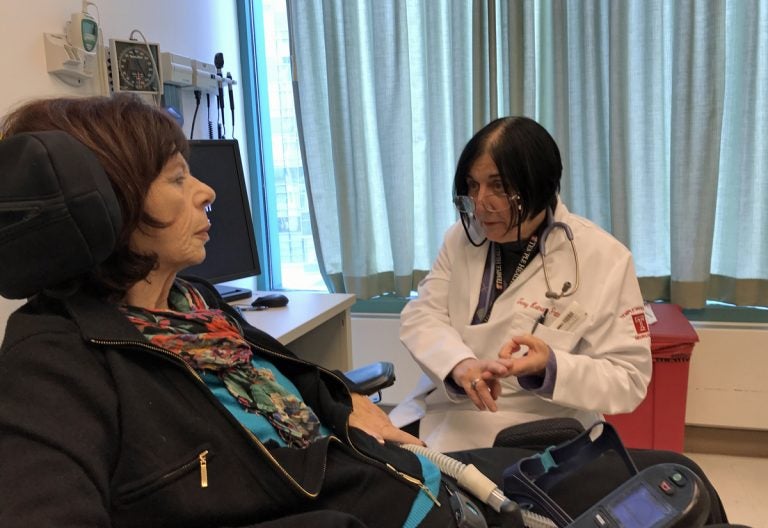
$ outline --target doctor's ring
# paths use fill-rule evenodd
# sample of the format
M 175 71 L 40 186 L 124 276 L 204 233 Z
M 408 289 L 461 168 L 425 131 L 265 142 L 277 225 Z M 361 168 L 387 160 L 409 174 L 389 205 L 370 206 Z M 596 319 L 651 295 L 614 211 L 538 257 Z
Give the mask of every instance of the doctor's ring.
M 477 385 L 481 380 L 480 378 L 476 378 L 472 380 L 470 384 L 472 390 L 477 390 Z

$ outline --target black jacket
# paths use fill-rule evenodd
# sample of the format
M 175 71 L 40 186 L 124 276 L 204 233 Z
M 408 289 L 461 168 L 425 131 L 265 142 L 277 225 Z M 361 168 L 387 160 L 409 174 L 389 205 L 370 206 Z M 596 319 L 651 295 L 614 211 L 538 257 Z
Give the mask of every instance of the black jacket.
M 226 411 L 194 371 L 172 354 L 150 344 L 114 306 L 80 293 L 61 301 L 41 294 L 11 315 L 0 353 L 0 527 L 188 527 L 262 526 L 401 526 L 420 490 L 421 468 L 415 456 L 394 446 L 381 446 L 366 434 L 347 426 L 352 403 L 347 389 L 339 375 L 299 360 L 277 341 L 251 327 L 223 302 L 220 306 L 238 318 L 255 353 L 273 362 L 296 386 L 333 435 L 303 449 L 267 448 Z M 433 508 L 430 518 L 451 516 L 442 508 Z M 209 302 L 220 302 L 210 290 L 202 289 Z

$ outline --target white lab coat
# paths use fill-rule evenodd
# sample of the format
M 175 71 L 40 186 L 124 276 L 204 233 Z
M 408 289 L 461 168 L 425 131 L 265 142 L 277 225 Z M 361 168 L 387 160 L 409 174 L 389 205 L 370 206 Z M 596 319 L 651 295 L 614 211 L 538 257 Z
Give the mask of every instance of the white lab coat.
M 395 425 L 401 426 L 420 419 L 420 436 L 430 447 L 444 452 L 479 447 L 489 447 L 499 431 L 508 426 L 541 418 L 569 416 L 578 419 L 586 426 L 608 414 L 631 412 L 644 399 L 652 370 L 649 333 L 644 317 L 643 303 L 630 252 L 620 242 L 591 222 L 569 212 L 561 201 L 555 211 L 555 221 L 567 223 L 572 230 L 580 267 L 581 285 L 574 295 L 557 300 L 547 299 L 541 255 L 537 256 L 497 299 L 487 324 L 470 325 L 477 304 L 488 248 L 487 242 L 478 248 L 469 243 L 459 221 L 446 232 L 442 248 L 430 272 L 419 285 L 418 294 L 402 311 L 400 338 L 425 373 L 415 389 L 389 414 Z M 445 381 L 456 364 L 466 358 L 496 359 L 503 344 L 513 336 L 530 333 L 543 308 L 550 308 L 546 321 L 551 321 L 568 308 L 574 300 L 587 311 L 587 318 L 570 332 L 539 325 L 534 334 L 550 346 L 556 357 L 557 373 L 553 394 L 547 398 L 521 388 L 515 377 L 503 379 L 497 412 L 478 411 L 466 395 L 455 392 Z M 547 254 L 545 258 L 552 289 L 559 293 L 565 281 L 576 282 L 573 253 L 562 229 L 555 229 L 546 241 Z

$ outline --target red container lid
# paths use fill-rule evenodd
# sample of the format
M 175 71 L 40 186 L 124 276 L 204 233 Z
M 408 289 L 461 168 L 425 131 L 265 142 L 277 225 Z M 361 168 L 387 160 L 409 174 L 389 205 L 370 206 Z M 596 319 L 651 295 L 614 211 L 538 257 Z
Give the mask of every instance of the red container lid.
M 689 357 L 693 345 L 700 340 L 697 333 L 678 305 L 665 303 L 654 303 L 650 305 L 657 319 L 655 323 L 650 325 L 651 347 L 654 357 L 661 356 L 682 356 L 686 352 Z

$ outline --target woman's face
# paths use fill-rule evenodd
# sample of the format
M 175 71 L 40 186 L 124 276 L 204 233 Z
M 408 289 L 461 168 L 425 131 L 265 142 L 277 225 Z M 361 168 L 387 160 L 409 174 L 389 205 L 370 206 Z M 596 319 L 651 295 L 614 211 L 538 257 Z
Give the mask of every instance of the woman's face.
M 475 201 L 475 218 L 484 226 L 486 238 L 495 242 L 510 242 L 517 239 L 517 228 L 513 229 L 513 215 L 518 211 L 514 200 L 511 201 L 504 187 L 502 178 L 495 163 L 486 152 L 472 164 L 467 178 L 468 194 Z
M 144 206 L 144 210 L 148 215 L 162 223 L 165 227 L 156 228 L 142 224 L 131 236 L 130 243 L 131 249 L 139 253 L 148 254 L 156 254 L 158 259 L 158 271 L 163 272 L 175 273 L 189 266 L 202 262 L 206 256 L 205 245 L 209 239 L 208 233 L 210 226 L 205 209 L 215 200 L 215 193 L 213 189 L 191 175 L 187 164 L 183 156 L 177 152 L 166 164 L 158 176 L 150 186 Z
M 505 190 L 502 178 L 495 163 L 488 153 L 484 153 L 471 166 L 467 180 L 469 194 L 475 202 L 475 217 L 483 226 L 485 230 L 485 235 L 489 240 L 500 243 L 517 241 L 518 235 L 518 204 L 517 199 Z M 521 236 L 528 239 L 543 218 L 544 211 L 532 219 L 529 218 L 522 222 L 521 231 Z

